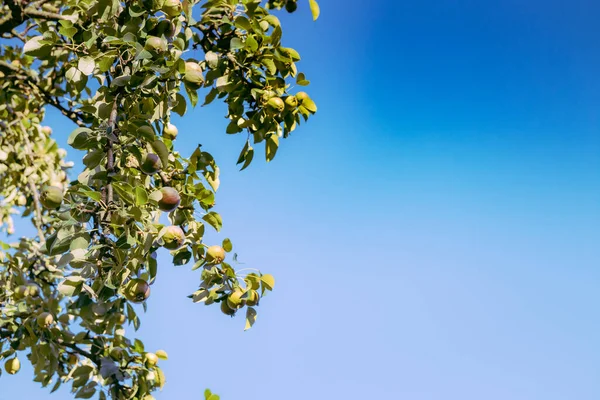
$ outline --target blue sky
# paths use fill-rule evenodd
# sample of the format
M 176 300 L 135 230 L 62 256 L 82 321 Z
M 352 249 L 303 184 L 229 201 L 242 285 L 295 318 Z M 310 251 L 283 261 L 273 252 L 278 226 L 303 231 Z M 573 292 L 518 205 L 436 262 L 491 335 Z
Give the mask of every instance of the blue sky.
M 243 333 L 243 318 L 226 319 L 217 308 L 194 305 L 185 296 L 197 287 L 199 276 L 185 267 L 173 267 L 163 255 L 147 314 L 138 334 L 150 349 L 167 349 L 171 359 L 163 363 L 169 383 L 157 399 L 199 399 L 205 386 L 221 394 L 223 399 L 280 400 L 328 399 L 493 400 L 594 400 L 600 398 L 600 245 L 600 51 L 597 1 L 469 1 L 465 0 L 357 2 L 322 0 L 320 21 L 312 23 L 304 1 L 295 17 L 282 16 L 285 42 L 304 55 L 299 67 L 312 81 L 310 92 L 320 107 L 316 117 L 284 142 L 275 160 L 268 165 L 258 158 L 248 170 L 239 173 L 234 165 L 244 138 L 225 135 L 224 107 L 199 108 L 179 122 L 181 151 L 200 143 L 217 158 L 223 172 L 217 207 L 224 217 L 223 235 L 211 234 L 213 241 L 230 236 L 244 264 L 276 275 L 276 291 L 261 303 L 259 318 L 253 330 Z M 22 398 L 70 399 L 66 391 L 52 395 L 32 382 L 29 368 L 15 377 L 2 377 L 0 400 L 12 398 L 18 389 Z M 54 113 L 48 117 L 63 144 L 71 129 Z

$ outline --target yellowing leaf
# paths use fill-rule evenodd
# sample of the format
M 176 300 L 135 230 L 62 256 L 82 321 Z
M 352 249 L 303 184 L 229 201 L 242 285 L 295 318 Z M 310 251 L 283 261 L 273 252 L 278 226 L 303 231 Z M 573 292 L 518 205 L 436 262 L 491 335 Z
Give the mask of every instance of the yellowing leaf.
M 270 274 L 264 274 L 266 275 L 262 275 L 261 280 L 263 284 L 264 287 L 268 290 L 272 291 L 275 284 L 275 280 L 273 276 Z
M 320 8 L 316 0 L 309 0 L 310 6 L 311 11 L 313 16 L 313 20 L 316 21 L 318 18 L 320 14 Z

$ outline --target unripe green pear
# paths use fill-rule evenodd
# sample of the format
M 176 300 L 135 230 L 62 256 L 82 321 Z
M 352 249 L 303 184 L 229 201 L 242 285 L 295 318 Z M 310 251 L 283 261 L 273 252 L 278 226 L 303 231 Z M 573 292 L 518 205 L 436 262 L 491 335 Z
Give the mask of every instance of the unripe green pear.
M 40 201 L 45 208 L 50 209 L 55 209 L 59 208 L 63 200 L 63 191 L 61 188 L 54 186 L 46 186 L 42 191 L 40 195 Z
M 303 101 L 307 99 L 310 99 L 309 95 L 305 92 L 298 92 L 295 96 L 300 104 L 302 104 Z
M 164 39 L 154 36 L 148 36 L 146 40 L 144 48 L 154 54 L 164 53 L 167 49 L 167 43 Z
M 25 285 L 20 285 L 15 289 L 14 294 L 15 299 L 20 300 L 26 297 L 28 293 L 28 287 Z
M 28 284 L 27 285 L 27 295 L 31 297 L 38 297 L 40 293 L 40 289 L 39 286 L 34 283 L 30 283 Z
M 125 314 L 121 313 L 117 313 L 119 314 L 116 314 L 115 319 L 116 324 L 121 325 L 122 325 L 126 322 L 127 318 L 126 318 Z
M 178 134 L 178 130 L 176 126 L 170 123 L 167 123 L 164 127 L 163 133 L 163 137 L 164 137 L 170 140 L 175 140 Z
M 259 296 L 256 290 L 251 289 L 247 292 L 246 305 L 253 307 L 252 306 L 258 305 L 259 300 Z
M 188 83 L 196 87 L 198 87 L 204 82 L 204 78 L 202 74 L 202 70 L 201 66 L 197 63 L 192 61 L 186 61 L 185 64 L 185 69 L 184 80 Z
M 286 11 L 287 11 L 290 13 L 292 13 L 296 11 L 297 9 L 297 4 L 295 0 L 288 0 L 285 6 Z
M 137 303 L 141 303 L 148 299 L 150 295 L 151 290 L 147 282 L 142 279 L 136 278 L 130 280 L 126 285 L 124 292 L 125 297 L 130 301 Z
M 211 263 L 218 264 L 222 262 L 225 258 L 225 251 L 222 247 L 217 245 L 209 246 L 206 252 L 206 257 L 207 261 Z
M 165 1 L 161 9 L 164 13 L 170 17 L 175 17 L 181 14 L 182 10 L 182 5 L 180 0 L 165 0 Z
M 156 354 L 152 353 L 146 353 L 144 356 L 144 362 L 146 366 L 146 367 L 150 368 L 156 366 L 158 362 L 158 358 Z
M 171 187 L 164 187 L 160 189 L 162 196 L 158 203 L 159 209 L 164 212 L 170 212 L 175 210 L 179 205 L 181 200 L 178 191 Z
M 8 374 L 13 375 L 17 373 L 20 369 L 21 365 L 19 359 L 15 357 L 6 361 L 5 365 L 5 369 Z
M 287 96 L 285 99 L 285 103 L 288 107 L 296 109 L 295 108 L 297 107 L 298 103 L 298 101 L 296 97 L 294 96 Z
M 244 306 L 245 302 L 242 298 L 242 297 L 244 293 L 240 290 L 234 290 L 227 298 L 227 305 L 232 309 L 236 310 Z
M 41 129 L 41 130 L 43 134 L 48 136 L 52 134 L 52 128 L 48 126 L 43 126 Z
M 222 300 L 224 301 L 221 301 L 220 308 L 221 312 L 227 315 L 232 316 L 235 314 L 236 310 L 229 307 L 229 306 L 226 300 Z
M 267 105 L 268 105 L 270 109 L 276 112 L 280 112 L 284 110 L 285 106 L 285 104 L 283 100 L 279 97 L 273 97 L 268 100 Z
M 159 35 L 163 35 L 168 38 L 173 38 L 171 37 L 175 36 L 176 30 L 176 25 L 172 22 L 168 20 L 161 20 L 158 24 L 155 29 L 156 35 L 161 36 Z
M 115 347 L 111 349 L 109 354 L 111 358 L 112 358 L 117 361 L 122 359 L 123 357 L 123 349 L 122 349 L 118 347 Z
M 39 327 L 43 329 L 48 328 L 54 323 L 54 318 L 51 313 L 46 312 L 42 312 L 44 313 L 39 314 L 36 319 L 36 322 Z
M 167 227 L 162 239 L 164 243 L 163 247 L 170 250 L 175 250 L 181 247 L 186 239 L 185 234 L 182 229 L 178 226 L 174 225 Z
M 141 170 L 144 174 L 151 175 L 160 171 L 162 167 L 162 163 L 160 158 L 157 154 L 151 153 L 147 153 L 149 154 L 144 155 L 140 167 Z

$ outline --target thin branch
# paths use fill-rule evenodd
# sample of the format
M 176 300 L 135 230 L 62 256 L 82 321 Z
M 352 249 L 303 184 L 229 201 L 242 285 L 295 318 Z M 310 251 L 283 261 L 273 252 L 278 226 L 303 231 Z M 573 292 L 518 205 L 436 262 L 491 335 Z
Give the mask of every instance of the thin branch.
M 58 99 L 53 98 L 51 94 L 39 86 L 39 78 L 30 72 L 19 67 L 0 60 L 0 70 L 15 74 L 15 78 L 25 81 L 43 98 L 46 103 L 58 109 L 64 115 L 79 126 L 84 126 L 82 114 L 63 106 Z

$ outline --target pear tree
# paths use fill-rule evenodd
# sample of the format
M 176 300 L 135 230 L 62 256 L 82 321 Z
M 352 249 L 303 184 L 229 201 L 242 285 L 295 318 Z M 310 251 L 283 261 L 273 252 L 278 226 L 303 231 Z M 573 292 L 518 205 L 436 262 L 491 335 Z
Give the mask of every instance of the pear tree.
M 305 5 L 316 21 L 320 11 L 316 0 L 0 0 L 0 229 L 5 239 L 0 240 L 0 361 L 5 370 L 0 379 L 19 372 L 24 361 L 33 365 L 33 380 L 52 391 L 68 384 L 75 398 L 147 400 L 167 382 L 160 365 L 167 357 L 165 350 L 147 349 L 142 341 L 130 335 L 138 329 L 158 273 L 157 254 L 167 254 L 174 265 L 187 265 L 197 272 L 200 281 L 197 291 L 180 294 L 195 302 L 213 306 L 227 316 L 244 315 L 246 330 L 255 323 L 259 302 L 276 284 L 272 274 L 236 272 L 231 240 L 205 244 L 205 230 L 222 230 L 222 219 L 214 206 L 221 173 L 214 157 L 201 146 L 183 153 L 177 145 L 183 136 L 196 134 L 176 126 L 175 115 L 185 117 L 192 108 L 220 101 L 226 103 L 227 134 L 240 134 L 242 142 L 237 162 L 243 170 L 252 163 L 256 151 L 263 151 L 267 162 L 274 158 L 281 142 L 318 111 L 315 102 L 300 87 L 310 83 L 297 66 L 300 56 L 292 47 L 285 47 L 278 12 L 294 12 Z M 58 144 L 44 116 L 52 108 L 74 127 L 66 142 L 82 158 L 75 164 Z M 30 221 L 32 228 L 24 234 L 16 231 Z M 219 397 L 207 390 L 204 398 L 214 400 Z

